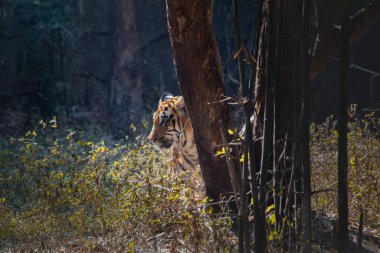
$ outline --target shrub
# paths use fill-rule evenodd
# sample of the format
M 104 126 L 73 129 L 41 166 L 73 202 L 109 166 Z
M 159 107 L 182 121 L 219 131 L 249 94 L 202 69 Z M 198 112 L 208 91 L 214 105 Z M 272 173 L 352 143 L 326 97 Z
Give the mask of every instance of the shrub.
M 380 119 L 376 118 L 374 114 L 368 114 L 362 120 L 354 119 L 349 123 L 348 144 L 348 157 L 349 215 L 350 222 L 357 222 L 359 219 L 360 209 L 363 209 L 365 220 L 365 225 L 379 235 L 380 213 L 380 196 L 379 192 L 380 186 Z M 336 214 L 337 206 L 337 147 L 338 131 L 332 126 L 336 124 L 330 116 L 324 124 L 318 125 L 312 125 L 311 151 L 312 167 L 312 182 L 314 191 L 322 191 L 313 197 L 313 208 L 323 213 Z
M 90 135 L 78 130 L 61 130 L 54 117 L 48 124 L 41 122 L 41 129 L 29 131 L 20 138 L 0 138 L 0 249 L 20 250 L 58 250 L 62 248 L 78 251 L 123 251 L 121 252 L 171 250 L 211 252 L 236 249 L 237 238 L 231 233 L 232 219 L 225 214 L 214 214 L 208 206 L 207 199 L 204 194 L 202 181 L 197 173 L 185 172 L 175 172 L 175 165 L 153 145 L 149 144 L 143 136 L 139 135 L 124 142 L 116 142 L 101 140 L 98 136 Z M 379 235 L 380 213 L 379 207 L 380 197 L 378 190 L 380 186 L 380 144 L 379 140 L 380 120 L 371 114 L 361 120 L 353 119 L 349 126 L 348 144 L 349 158 L 349 195 L 350 221 L 357 221 L 361 207 L 365 214 L 365 225 Z M 324 124 L 311 126 L 311 149 L 313 190 L 319 192 L 313 196 L 313 208 L 321 213 L 335 214 L 337 209 L 337 134 L 333 119 L 329 118 Z
M 155 250 L 170 247 L 210 252 L 218 248 L 229 248 L 231 243 L 229 230 L 231 223 L 230 217 L 213 215 L 211 208 L 206 209 L 207 201 L 203 193 L 200 177 L 187 172 L 177 174 L 173 172 L 172 164 L 153 146 L 147 143 L 144 137 L 138 136 L 130 144 L 125 144 L 91 140 L 82 133 L 71 130 L 65 132 L 55 129 L 57 125 L 53 119 L 48 128 L 42 121 L 43 129 L 27 132 L 22 138 L 2 140 L 0 155 L 0 235 L 2 247 L 13 247 L 24 244 L 33 249 L 53 249 L 62 246 L 87 250 L 111 250 L 132 251 L 136 249 Z

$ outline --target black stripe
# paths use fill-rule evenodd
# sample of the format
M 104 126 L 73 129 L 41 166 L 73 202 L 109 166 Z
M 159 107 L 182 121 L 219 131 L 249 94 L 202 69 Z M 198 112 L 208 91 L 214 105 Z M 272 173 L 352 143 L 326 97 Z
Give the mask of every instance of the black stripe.
M 170 130 L 166 130 L 166 133 L 170 134 L 170 133 L 174 132 L 179 135 L 180 135 L 180 132 L 178 130 L 174 129 L 168 129 Z
M 187 132 L 183 131 L 184 138 L 184 142 L 183 146 L 185 147 L 187 143 L 187 138 L 186 133 Z
M 171 120 L 174 130 L 175 128 L 176 130 L 175 123 L 175 119 Z M 172 114 L 171 116 L 173 116 Z
M 191 165 L 194 166 L 194 165 L 189 159 L 189 157 L 188 159 L 184 153 L 181 155 L 183 155 L 185 162 L 186 162 Z

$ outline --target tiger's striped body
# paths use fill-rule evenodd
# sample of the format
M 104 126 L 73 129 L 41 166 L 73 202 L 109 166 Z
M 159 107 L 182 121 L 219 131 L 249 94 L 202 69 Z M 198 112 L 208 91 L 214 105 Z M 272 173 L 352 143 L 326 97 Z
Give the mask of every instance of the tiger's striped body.
M 174 96 L 167 94 L 162 96 L 159 102 L 158 108 L 153 117 L 153 124 L 152 129 L 148 137 L 151 141 L 157 144 L 162 149 L 170 149 L 173 157 L 178 160 L 180 167 L 186 170 L 188 169 L 193 170 L 199 166 L 197 150 L 195 144 L 192 126 L 186 111 L 185 105 L 182 96 Z

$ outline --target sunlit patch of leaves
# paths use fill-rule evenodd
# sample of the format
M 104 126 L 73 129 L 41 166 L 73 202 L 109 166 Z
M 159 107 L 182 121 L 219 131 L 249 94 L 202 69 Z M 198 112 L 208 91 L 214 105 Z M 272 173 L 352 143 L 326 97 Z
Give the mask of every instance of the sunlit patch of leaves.
M 90 138 L 83 133 L 73 130 L 60 131 L 58 122 L 54 119 L 46 123 L 41 121 L 40 129 L 30 130 L 22 137 L 1 139 L 0 146 L 0 244 L 4 248 L 26 243 L 36 250 L 47 249 L 67 245 L 64 247 L 88 250 L 117 250 L 125 252 L 137 251 L 141 249 L 155 251 L 166 248 L 204 251 L 211 252 L 221 249 L 229 249 L 236 241 L 230 231 L 231 219 L 226 216 L 214 214 L 211 208 L 205 209 L 208 200 L 203 194 L 203 185 L 198 175 L 189 175 L 190 171 L 176 174 L 167 159 L 157 148 L 146 142 L 145 137 L 139 136 L 129 143 L 107 143 L 97 138 Z
M 364 224 L 368 229 L 372 229 L 376 234 L 380 234 L 380 168 L 380 120 L 373 113 L 367 115 L 362 119 L 354 119 L 349 123 L 348 144 L 348 156 L 349 216 L 352 225 L 358 222 L 361 208 L 363 209 L 365 220 Z M 334 126 L 335 122 L 332 118 L 328 118 L 324 124 L 320 125 L 312 125 L 311 130 L 311 150 L 313 191 L 322 191 L 313 196 L 313 208 L 323 213 L 333 214 L 337 214 L 337 146 L 338 132 Z

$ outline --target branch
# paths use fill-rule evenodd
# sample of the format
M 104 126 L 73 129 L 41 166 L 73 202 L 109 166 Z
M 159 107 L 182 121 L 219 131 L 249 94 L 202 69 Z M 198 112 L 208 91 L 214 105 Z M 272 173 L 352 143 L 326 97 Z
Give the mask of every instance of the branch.
M 310 69 L 310 80 L 312 80 L 320 73 L 335 54 L 339 50 L 340 46 L 340 41 L 339 37 L 340 31 L 340 27 L 332 25 L 326 29 L 322 32 L 317 35 L 316 41 L 316 45 L 314 49 Z M 380 0 L 374 0 L 365 7 L 360 10 L 356 13 L 350 18 L 350 43 L 352 43 L 359 39 L 362 35 L 366 33 L 368 30 L 376 21 L 380 16 Z

